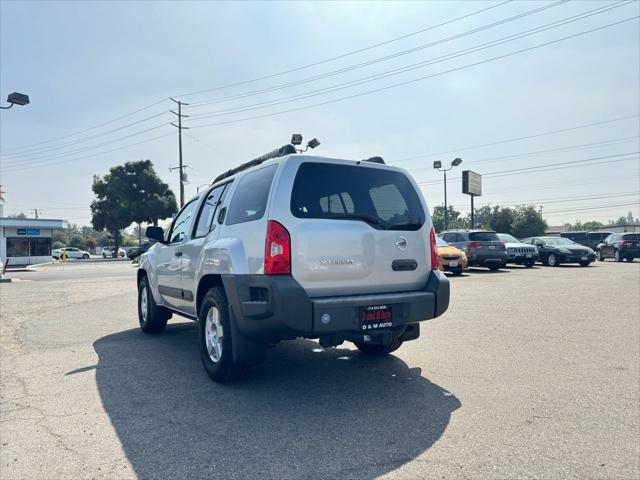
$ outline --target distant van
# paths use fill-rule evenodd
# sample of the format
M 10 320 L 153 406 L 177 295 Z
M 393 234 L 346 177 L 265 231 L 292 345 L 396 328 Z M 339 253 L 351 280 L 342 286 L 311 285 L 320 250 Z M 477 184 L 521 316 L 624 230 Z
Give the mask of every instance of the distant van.
M 595 250 L 598 245 L 608 236 L 614 232 L 608 231 L 570 231 L 566 232 L 560 232 L 560 237 L 567 238 L 575 242 L 593 249 Z

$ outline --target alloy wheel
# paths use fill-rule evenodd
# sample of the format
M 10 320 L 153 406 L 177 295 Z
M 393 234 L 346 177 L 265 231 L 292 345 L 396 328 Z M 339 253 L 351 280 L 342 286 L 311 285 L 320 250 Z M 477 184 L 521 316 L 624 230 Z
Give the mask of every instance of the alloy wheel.
M 211 307 L 208 312 L 205 322 L 205 339 L 207 352 L 211 360 L 215 363 L 217 363 L 221 360 L 223 347 L 223 341 L 224 333 L 219 310 L 215 307 Z

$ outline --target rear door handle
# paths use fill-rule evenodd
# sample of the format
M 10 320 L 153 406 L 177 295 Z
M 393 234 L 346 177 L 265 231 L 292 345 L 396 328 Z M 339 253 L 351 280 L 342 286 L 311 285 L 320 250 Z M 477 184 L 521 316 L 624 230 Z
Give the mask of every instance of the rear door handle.
M 397 259 L 392 261 L 392 269 L 395 271 L 411 271 L 416 270 L 417 266 L 417 261 L 413 259 Z
M 175 254 L 176 257 L 181 257 L 183 253 L 180 251 L 176 251 Z

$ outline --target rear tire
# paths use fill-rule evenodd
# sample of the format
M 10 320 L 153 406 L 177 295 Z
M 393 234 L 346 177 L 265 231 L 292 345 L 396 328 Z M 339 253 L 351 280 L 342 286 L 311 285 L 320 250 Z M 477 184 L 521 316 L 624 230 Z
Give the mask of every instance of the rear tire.
M 233 358 L 233 345 L 230 313 L 227 299 L 223 287 L 210 288 L 203 300 L 198 318 L 199 342 L 200 353 L 204 368 L 211 379 L 217 382 L 222 383 L 240 378 L 246 374 L 248 367 L 235 364 Z
M 587 261 L 583 261 L 579 262 L 580 266 L 584 267 L 588 267 L 589 266 L 591 262 Z
M 397 337 L 391 344 L 387 345 L 374 344 L 362 343 L 355 343 L 356 347 L 365 355 L 380 356 L 389 354 L 397 350 L 403 344 L 403 340 Z
M 500 269 L 502 265 L 497 265 L 493 264 L 488 267 L 490 271 L 496 271 Z
M 165 330 L 167 322 L 172 315 L 170 311 L 163 307 L 157 305 L 153 298 L 147 276 L 145 275 L 141 280 L 138 287 L 138 315 L 141 330 L 145 333 L 150 334 L 155 334 L 163 332 Z
M 549 254 L 547 258 L 547 263 L 549 266 L 556 267 L 560 265 L 560 263 L 558 260 L 557 256 L 554 254 Z

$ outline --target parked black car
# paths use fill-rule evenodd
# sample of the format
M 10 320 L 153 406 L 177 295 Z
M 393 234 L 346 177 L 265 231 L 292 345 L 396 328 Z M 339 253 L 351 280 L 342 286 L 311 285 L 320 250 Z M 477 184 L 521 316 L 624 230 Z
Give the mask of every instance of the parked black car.
M 486 267 L 493 271 L 497 270 L 503 266 L 508 260 L 505 244 L 494 231 L 461 229 L 441 232 L 438 236 L 448 243 L 464 251 L 468 259 L 469 266 L 477 266 Z
M 565 232 L 561 232 L 560 235 L 561 237 L 570 239 L 574 242 L 585 246 L 595 250 L 601 242 L 603 242 L 605 238 L 612 234 L 614 232 L 606 231 L 569 231 Z
M 567 238 L 546 236 L 532 237 L 521 240 L 522 242 L 536 246 L 539 253 L 539 258 L 543 265 L 552 266 L 558 266 L 563 263 L 577 263 L 584 267 L 595 261 L 596 257 L 595 253 L 591 248 L 578 244 Z
M 636 258 L 640 258 L 640 233 L 613 233 L 606 237 L 597 247 L 597 253 L 599 261 L 603 261 L 607 258 L 613 258 L 616 262 L 621 262 L 625 259 L 631 263 Z

